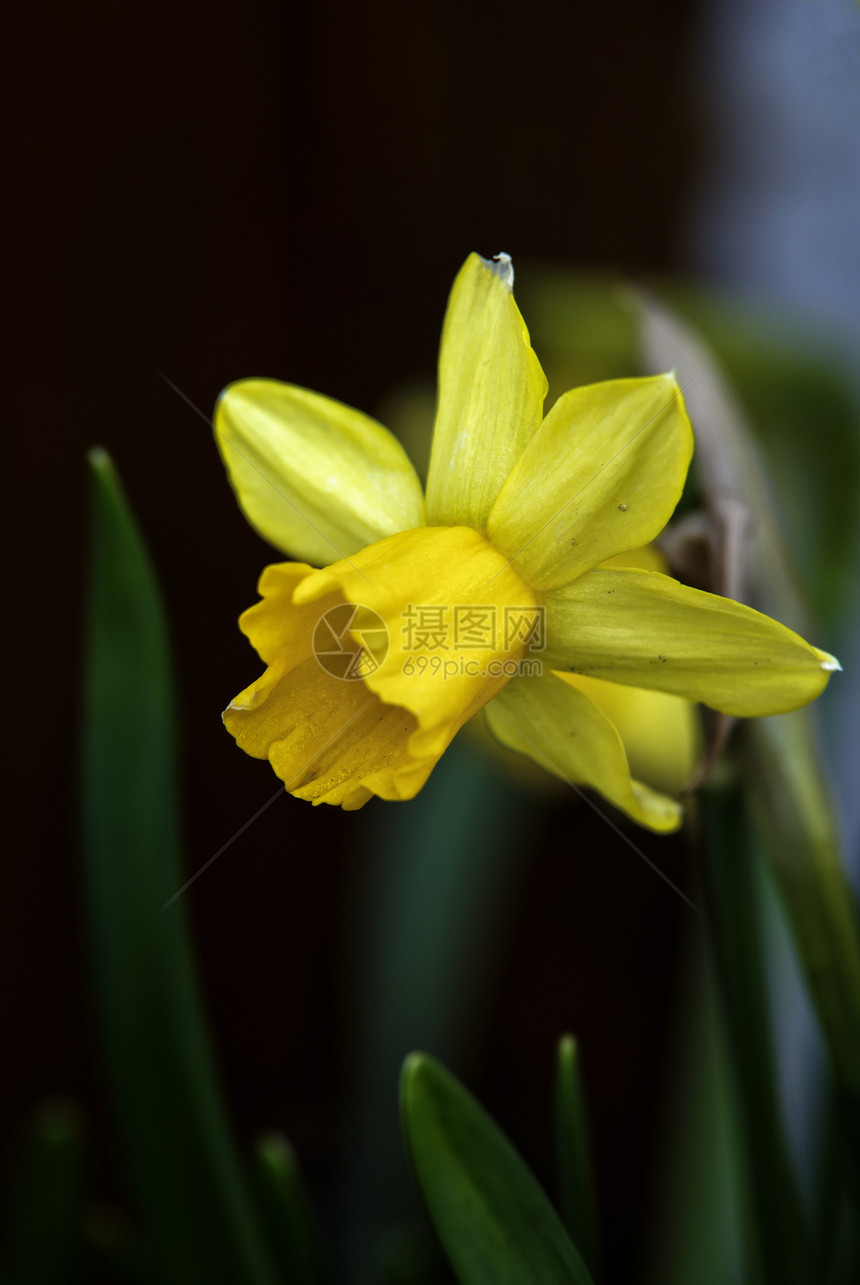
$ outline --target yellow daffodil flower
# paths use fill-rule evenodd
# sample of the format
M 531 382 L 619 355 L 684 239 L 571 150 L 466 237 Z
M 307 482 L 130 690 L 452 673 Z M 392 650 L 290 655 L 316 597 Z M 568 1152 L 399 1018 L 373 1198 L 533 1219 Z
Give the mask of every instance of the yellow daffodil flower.
M 268 760 L 289 791 L 300 798 L 358 808 L 374 795 L 392 800 L 413 798 L 461 726 L 482 708 L 498 739 L 571 782 L 590 786 L 638 822 L 660 832 L 678 827 L 681 804 L 632 778 L 621 735 L 592 697 L 595 683 L 667 693 L 739 716 L 771 715 L 797 708 L 818 696 L 838 662 L 773 620 L 735 602 L 692 589 L 658 572 L 618 565 L 620 555 L 650 543 L 672 515 L 685 481 L 694 442 L 680 391 L 672 375 L 611 381 L 569 391 L 543 416 L 547 384 L 512 294 L 513 270 L 506 254 L 489 261 L 471 254 L 453 285 L 440 342 L 438 402 L 426 495 L 397 439 L 370 417 L 317 394 L 272 380 L 250 379 L 228 386 L 216 406 L 216 439 L 243 512 L 261 535 L 287 554 L 304 560 L 267 566 L 258 585 L 262 600 L 243 614 L 239 623 L 268 668 L 230 703 L 223 720 L 242 749 Z

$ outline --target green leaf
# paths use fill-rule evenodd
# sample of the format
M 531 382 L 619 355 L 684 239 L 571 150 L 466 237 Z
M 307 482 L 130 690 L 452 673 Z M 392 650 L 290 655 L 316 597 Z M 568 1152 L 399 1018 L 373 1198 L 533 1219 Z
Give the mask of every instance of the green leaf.
M 320 1285 L 325 1275 L 318 1228 L 304 1185 L 294 1150 L 288 1140 L 280 1134 L 272 1132 L 265 1135 L 257 1141 L 254 1151 L 254 1165 L 258 1202 L 281 1278 L 293 1285 Z
M 594 1180 L 587 1126 L 579 1051 L 573 1035 L 566 1035 L 559 1041 L 556 1074 L 556 1146 L 561 1214 L 568 1231 L 592 1269 L 596 1270 L 598 1263 L 598 1242 Z
M 849 1163 L 848 1174 L 855 1202 L 860 1209 L 860 933 L 855 905 L 842 863 L 842 846 L 829 788 L 809 713 L 803 710 L 777 718 L 755 720 L 745 729 L 746 769 L 761 855 L 767 863 L 780 894 L 830 1058 L 838 1098 L 841 1137 Z
M 228 1128 L 199 999 L 182 900 L 158 914 L 186 879 L 179 851 L 173 693 L 164 614 L 152 568 L 110 460 L 102 450 L 91 453 L 92 522 L 83 758 L 83 815 L 87 909 L 96 1011 L 107 1092 L 114 1122 L 119 1166 L 135 1216 L 156 1257 L 160 1281 L 267 1282 L 273 1279 Z
M 401 1114 L 407 1152 L 430 1219 L 461 1285 L 585 1285 L 593 1279 L 542 1189 L 513 1147 L 476 1100 L 434 1058 L 416 1052 L 405 1061 L 401 1081 Z
M 704 868 L 709 924 L 735 1078 L 752 1209 L 749 1227 L 759 1244 L 763 1280 L 774 1285 L 801 1285 L 813 1279 L 810 1242 L 784 1132 L 776 1078 L 769 1006 L 765 983 L 759 895 L 754 878 L 756 867 L 748 820 L 739 790 L 711 790 L 702 797 L 707 839 Z
M 744 1231 L 749 1235 L 755 1228 L 754 1215 L 745 1208 L 749 1205 L 748 1177 L 742 1159 L 737 1104 L 729 1062 L 725 1025 L 719 1008 L 714 965 L 702 932 L 688 930 L 680 958 L 678 993 L 673 1020 L 673 1057 L 659 1097 L 660 1118 L 665 1122 L 659 1139 L 661 1180 L 655 1190 L 650 1281 L 663 1285 L 722 1285 L 752 1281 L 752 1275 L 744 1269 Z M 742 1226 L 742 1208 L 747 1215 Z

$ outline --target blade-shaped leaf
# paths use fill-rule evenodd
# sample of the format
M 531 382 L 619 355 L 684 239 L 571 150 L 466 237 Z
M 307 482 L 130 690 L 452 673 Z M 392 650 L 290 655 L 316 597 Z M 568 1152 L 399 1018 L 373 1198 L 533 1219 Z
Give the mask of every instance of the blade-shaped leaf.
M 598 1238 L 596 1220 L 596 1199 L 585 1108 L 580 1056 L 576 1040 L 570 1035 L 566 1035 L 559 1041 L 556 1072 L 556 1149 L 559 1183 L 560 1208 L 566 1227 L 592 1269 L 596 1270 L 598 1262 Z
M 682 946 L 673 1026 L 672 1055 L 661 1093 L 660 1182 L 655 1185 L 650 1223 L 655 1234 L 652 1243 L 653 1275 L 649 1278 L 660 1285 L 717 1285 L 748 1280 L 743 1258 L 756 1225 L 749 1203 L 749 1187 L 724 1019 L 719 1007 L 714 965 L 698 924 Z
M 165 621 L 150 563 L 108 456 L 92 452 L 92 529 L 85 702 L 83 804 L 86 892 L 96 1009 L 108 1095 L 113 1114 L 121 1173 L 139 1225 L 157 1257 L 160 1281 L 265 1282 L 273 1279 L 227 1127 L 198 996 L 182 900 L 159 912 L 185 879 L 179 855 L 173 698 Z
M 440 1064 L 426 1054 L 416 1053 L 407 1058 L 401 1078 L 401 1111 L 405 1142 L 415 1177 L 431 1221 L 461 1285 L 586 1285 L 593 1280 L 541 1187 L 503 1133 L 473 1097 Z
M 319 1233 L 294 1150 L 286 1138 L 277 1133 L 268 1133 L 257 1141 L 254 1151 L 254 1167 L 258 1200 L 268 1237 L 282 1279 L 292 1285 L 320 1285 L 325 1276 Z
M 705 878 L 709 922 L 728 1038 L 737 1081 L 738 1104 L 753 1211 L 750 1229 L 760 1244 L 762 1279 L 773 1285 L 801 1284 L 813 1278 L 809 1238 L 785 1136 L 779 1101 L 768 1001 L 764 976 L 762 932 L 749 825 L 739 792 L 712 790 L 703 800 L 708 839 L 705 855 Z

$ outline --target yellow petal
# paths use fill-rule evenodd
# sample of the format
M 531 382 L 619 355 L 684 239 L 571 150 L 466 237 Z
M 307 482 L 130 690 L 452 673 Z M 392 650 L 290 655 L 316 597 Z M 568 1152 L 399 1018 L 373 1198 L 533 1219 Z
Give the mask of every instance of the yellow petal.
M 821 693 L 838 662 L 774 620 L 738 603 L 685 586 L 667 576 L 646 571 L 598 569 L 546 595 L 547 662 L 554 667 L 618 683 L 667 692 L 704 703 L 727 714 L 743 716 L 771 715 L 797 709 Z
M 422 528 L 393 536 L 320 572 L 305 566 L 270 566 L 259 583 L 265 600 L 242 615 L 242 627 L 269 666 L 265 674 L 232 702 L 224 717 L 229 730 L 249 754 L 268 758 L 292 794 L 356 808 L 374 794 L 387 799 L 410 798 L 419 790 L 459 727 L 498 691 L 516 669 L 526 645 L 522 633 L 511 629 L 518 612 L 536 613 L 536 601 L 504 559 L 481 535 L 469 528 Z M 331 665 L 342 658 L 346 632 L 366 665 L 338 666 L 335 677 Z M 480 616 L 483 622 L 477 635 L 464 630 Z M 386 633 L 386 646 L 378 647 L 380 631 Z M 369 626 L 376 643 L 367 643 Z
M 362 806 L 373 794 L 365 779 L 374 778 L 381 794 L 387 784 L 392 792 L 385 797 L 398 797 L 393 781 L 402 777 L 420 789 L 434 762 L 414 764 L 406 747 L 416 721 L 402 709 L 386 706 L 360 681 L 343 681 L 320 664 L 313 652 L 314 631 L 320 617 L 339 603 L 336 593 L 302 607 L 294 602 L 297 585 L 315 574 L 313 568 L 302 564 L 281 564 L 268 567 L 259 581 L 263 600 L 242 615 L 240 625 L 268 666 L 264 674 L 236 697 L 223 715 L 224 723 L 242 749 L 253 757 L 268 759 L 290 793 L 307 800 L 340 804 L 348 810 Z
M 671 375 L 606 382 L 573 390 L 560 397 L 526 448 L 499 495 L 487 522 L 488 536 L 516 562 L 522 576 L 539 591 L 563 585 L 604 560 L 650 542 L 664 527 L 680 498 L 692 452 L 692 433 L 677 383 Z
M 314 570 L 307 564 L 291 562 L 271 565 L 265 568 L 258 582 L 258 590 L 262 600 L 244 612 L 239 620 L 240 628 L 251 641 L 263 661 L 268 665 L 274 665 L 304 637 L 312 617 L 310 613 L 303 619 L 292 608 L 293 595 L 298 584 Z
M 313 656 L 305 657 L 274 682 L 262 704 L 243 709 L 240 696 L 225 712 L 224 722 L 241 748 L 254 757 L 267 758 L 289 791 L 300 798 L 343 805 L 350 811 L 373 797 L 368 780 L 391 780 L 398 768 L 411 768 L 406 743 L 416 723 L 405 710 L 385 705 L 360 682 L 344 682 L 323 671 Z M 433 764 L 426 764 L 425 780 Z
M 423 499 L 419 479 L 401 446 L 385 428 L 359 412 L 321 395 L 273 380 L 246 379 L 226 387 L 218 402 L 214 422 L 216 441 L 241 508 L 258 533 L 283 552 L 313 564 L 324 565 L 351 554 L 391 533 L 423 524 Z
M 508 747 L 524 754 L 543 767 L 572 784 L 591 786 L 611 803 L 642 825 L 659 832 L 668 832 L 677 828 L 682 820 L 682 809 L 675 801 L 632 779 L 621 736 L 603 712 L 584 693 L 560 682 L 552 673 L 539 677 L 513 679 L 487 708 L 486 715 L 492 731 Z
M 521 632 L 507 636 L 519 613 L 537 612 L 536 599 L 498 552 L 479 533 L 468 527 L 429 527 L 392 536 L 349 560 L 315 573 L 298 587 L 294 600 L 301 605 L 337 594 L 341 601 L 363 604 L 384 619 L 391 643 L 386 660 L 363 680 L 386 703 L 400 705 L 414 714 L 419 725 L 409 744 L 413 755 L 441 754 L 461 725 L 482 707 L 515 671 L 524 651 Z M 468 622 L 476 610 L 482 617 L 469 645 L 463 645 L 458 623 Z
M 650 571 L 666 572 L 668 568 L 668 563 L 656 545 L 650 544 L 640 548 L 636 548 L 602 561 L 600 567 L 615 567 L 632 568 Z
M 703 751 L 701 723 L 696 705 L 671 694 L 616 684 L 599 679 L 567 673 L 565 679 L 592 700 L 616 727 L 624 745 L 632 775 L 652 787 L 670 795 L 679 793 L 692 781 Z M 600 565 L 604 568 L 617 566 L 662 572 L 667 570 L 666 560 L 655 545 L 651 544 L 604 561 Z
M 610 720 L 620 735 L 633 776 L 656 789 L 671 794 L 680 793 L 693 779 L 702 751 L 702 737 L 697 707 L 686 700 L 671 694 L 608 682 L 582 675 L 565 673 L 565 681 L 586 695 Z
M 528 333 L 512 294 L 513 271 L 507 255 L 490 262 L 472 253 L 454 281 L 444 322 L 439 359 L 438 401 L 427 488 L 427 521 L 433 525 L 469 525 L 481 530 L 498 493 L 525 446 L 541 422 L 547 387 L 545 376 L 530 345 Z

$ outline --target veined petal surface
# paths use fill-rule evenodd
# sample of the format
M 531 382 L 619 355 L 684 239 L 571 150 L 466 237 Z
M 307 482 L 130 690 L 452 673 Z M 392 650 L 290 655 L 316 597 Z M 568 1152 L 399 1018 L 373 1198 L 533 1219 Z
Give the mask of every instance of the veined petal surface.
M 324 396 L 276 380 L 246 379 L 227 386 L 217 403 L 214 420 L 215 438 L 243 513 L 260 535 L 286 554 L 315 565 L 327 565 L 397 531 L 424 524 L 423 497 L 420 482 L 404 450 L 389 431 L 364 414 Z
M 681 805 L 632 778 L 622 740 L 616 728 L 586 694 L 562 682 L 552 672 L 539 677 L 515 677 L 487 706 L 486 717 L 492 731 L 504 745 L 526 755 L 539 765 L 573 784 L 590 786 L 640 824 L 659 832 L 677 830 L 682 818 Z
M 512 269 L 507 255 L 491 262 L 472 253 L 454 281 L 444 323 L 439 356 L 438 399 L 427 487 L 427 520 L 430 525 L 469 525 L 481 530 L 504 482 L 541 420 L 548 383 L 530 344 L 528 332 L 512 294 Z
M 605 559 L 648 543 L 665 527 L 681 495 L 693 448 L 693 437 L 679 388 L 672 375 L 604 382 L 571 390 L 557 401 L 521 455 L 499 495 L 487 522 L 488 537 L 516 563 L 522 577 L 540 591 L 566 584 Z
M 564 677 L 563 670 L 632 686 L 670 692 L 735 716 L 764 716 L 787 712 L 808 703 L 822 691 L 838 662 L 774 620 L 734 601 L 699 591 L 658 573 L 629 569 L 596 569 L 567 586 L 545 593 L 547 646 L 546 661 Z

